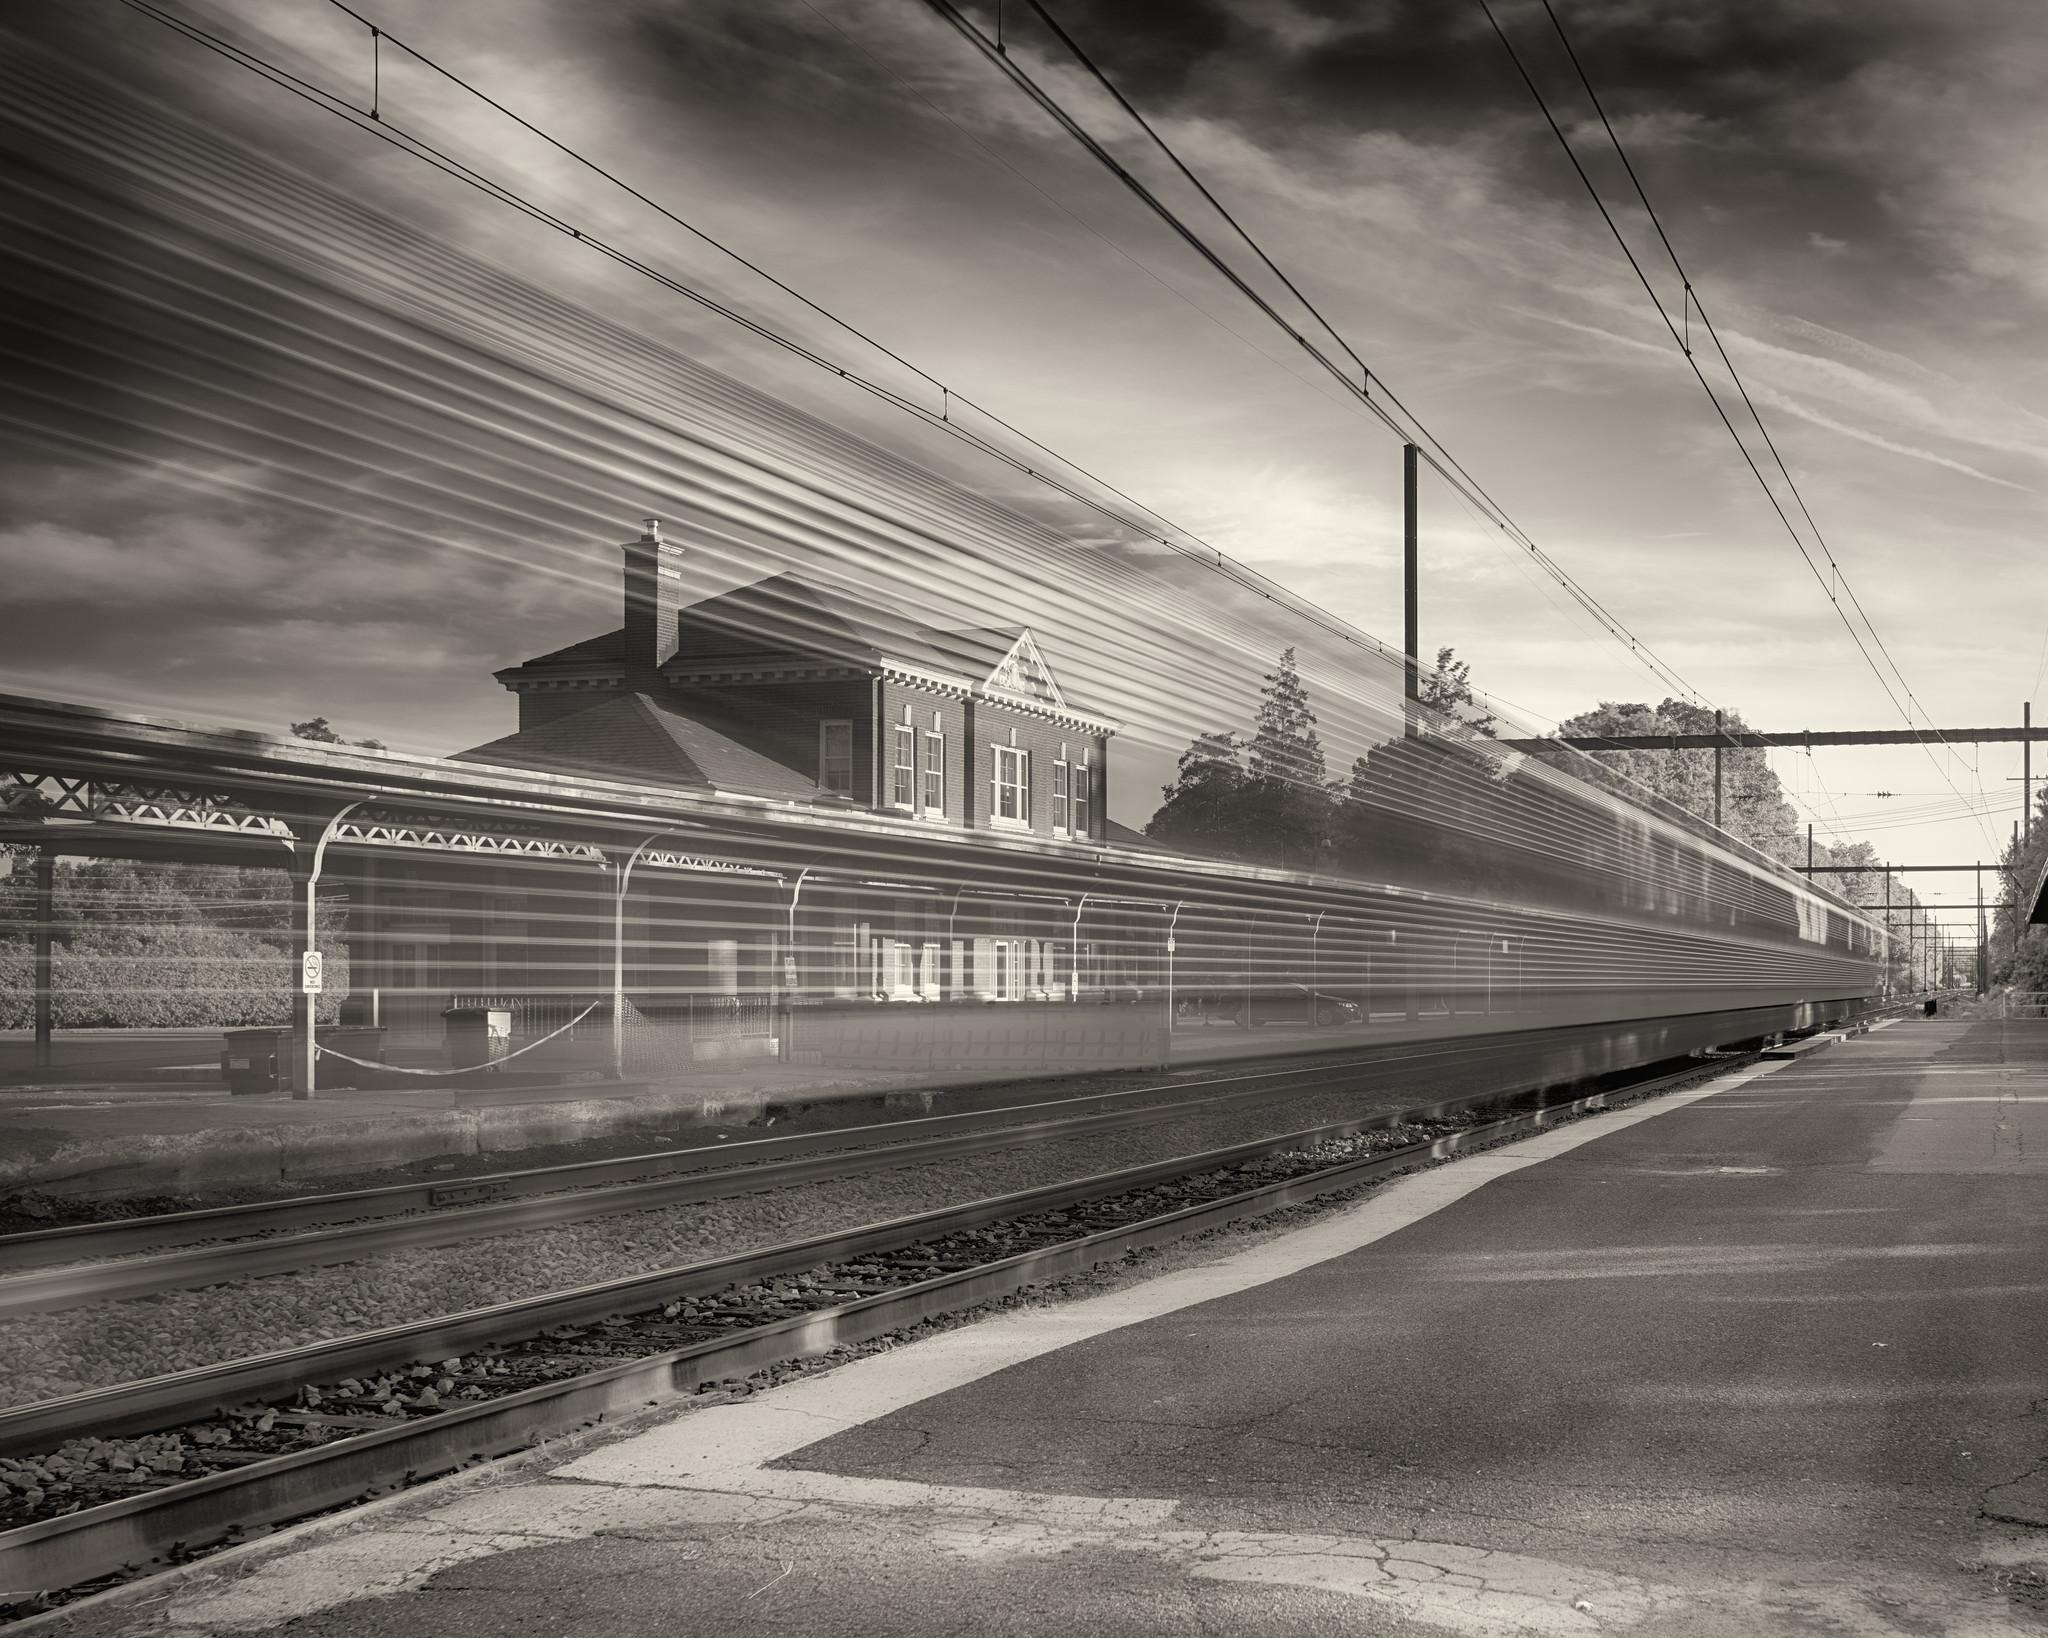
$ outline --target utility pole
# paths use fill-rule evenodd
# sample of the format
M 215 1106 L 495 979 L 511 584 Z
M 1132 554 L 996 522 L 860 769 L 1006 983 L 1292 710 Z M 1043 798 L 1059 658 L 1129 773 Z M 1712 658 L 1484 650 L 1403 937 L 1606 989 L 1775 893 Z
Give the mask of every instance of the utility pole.
M 1718 739 L 1723 730 L 1723 711 L 1717 707 L 1715 714 L 1715 730 L 1718 740 L 1713 751 L 1713 814 L 1714 824 L 1717 829 L 1723 828 L 1723 751 Z
M 1814 845 L 1813 826 L 1810 822 L 1806 828 L 1807 832 L 1806 841 L 1806 868 L 1810 877 L 1814 867 Z
M 2031 787 L 2031 702 L 2023 702 L 2023 728 L 2029 731 L 2029 737 L 2023 739 L 2023 840 L 2030 841 L 2032 800 Z
M 1418 531 L 1418 447 L 1410 443 L 1404 445 L 1404 642 L 1405 664 L 1404 718 L 1406 735 L 1411 738 L 1418 733 L 1419 671 Z
M 1888 861 L 1883 864 L 1882 876 L 1885 899 L 1883 908 L 1886 945 L 1885 952 L 1885 984 L 1888 994 L 1890 985 L 1890 962 L 1892 958 L 1895 935 L 1891 918 L 1892 900 L 1892 878 Z
M 1989 942 L 1983 895 L 1982 872 L 1983 867 L 1980 860 L 1975 875 L 1976 886 L 1978 947 L 1977 952 L 1977 993 L 1981 996 L 1989 993 Z

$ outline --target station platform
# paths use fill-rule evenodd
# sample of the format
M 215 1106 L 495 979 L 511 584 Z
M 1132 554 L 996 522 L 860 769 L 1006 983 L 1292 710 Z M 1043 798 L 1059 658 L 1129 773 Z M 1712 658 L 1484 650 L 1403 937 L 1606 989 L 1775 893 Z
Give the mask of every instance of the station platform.
M 665 1412 L 563 1451 L 456 1478 L 195 1568 L 142 1604 L 74 1611 L 65 1632 L 221 1634 L 276 1627 L 346 1638 L 431 1627 L 448 1638 L 516 1631 L 888 1634 L 1604 1634 L 1760 1638 L 1787 1633 L 2038 1635 L 2048 1546 L 2048 1023 L 1909 1019 L 1800 1059 L 1770 1062 L 1400 1180 L 1300 1225 L 1181 1248 L 1074 1301 L 1024 1308 L 725 1404 Z

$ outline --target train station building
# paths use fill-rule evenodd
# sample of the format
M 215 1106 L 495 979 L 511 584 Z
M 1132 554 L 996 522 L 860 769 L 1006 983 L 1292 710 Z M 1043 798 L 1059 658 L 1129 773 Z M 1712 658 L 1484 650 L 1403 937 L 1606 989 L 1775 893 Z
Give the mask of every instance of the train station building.
M 649 518 L 640 538 L 623 546 L 622 626 L 496 673 L 518 700 L 519 731 L 459 754 L 495 765 L 577 770 L 891 814 L 925 824 L 1000 830 L 1084 842 L 1102 837 L 1113 721 L 1068 701 L 1030 630 L 1022 627 L 943 630 L 921 627 L 836 589 L 785 572 L 700 601 L 690 598 L 688 556 Z

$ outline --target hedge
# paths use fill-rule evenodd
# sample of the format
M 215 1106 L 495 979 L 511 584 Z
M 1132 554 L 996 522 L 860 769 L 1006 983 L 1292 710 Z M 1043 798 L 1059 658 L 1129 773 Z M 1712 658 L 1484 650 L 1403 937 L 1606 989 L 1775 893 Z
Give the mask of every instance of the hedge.
M 222 1028 L 289 1024 L 297 973 L 290 952 L 236 931 L 182 924 L 131 927 L 82 949 L 56 944 L 52 959 L 53 1015 L 57 1028 Z M 33 1026 L 34 964 L 31 947 L 11 940 L 0 944 L 0 1029 L 27 1029 Z M 324 945 L 326 987 L 315 1008 L 319 1021 L 334 1022 L 349 983 L 346 945 Z

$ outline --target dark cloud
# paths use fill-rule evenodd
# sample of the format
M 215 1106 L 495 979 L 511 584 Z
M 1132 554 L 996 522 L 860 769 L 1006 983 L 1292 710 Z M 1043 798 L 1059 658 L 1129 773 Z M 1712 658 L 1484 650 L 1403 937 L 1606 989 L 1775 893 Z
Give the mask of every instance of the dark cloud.
M 1557 10 L 1608 114 L 1617 124 L 1669 225 L 1722 247 L 1724 265 L 1807 245 L 1810 233 L 1855 242 L 1883 228 L 1911 134 L 1873 143 L 1860 127 L 1862 108 L 1843 114 L 1859 80 L 1892 62 L 1937 75 L 1949 64 L 1961 72 L 1998 28 L 1977 29 L 1954 8 L 1881 0 L 1796 0 L 1774 5 L 1675 6 L 1636 0 L 1558 1 Z M 1485 152 L 1505 195 L 1577 201 L 1581 187 L 1479 6 L 1462 0 L 1304 0 L 1284 7 L 1202 0 L 1169 8 L 1123 6 L 1111 0 L 1063 0 L 1051 13 L 1148 118 L 1197 116 L 1226 122 L 1316 171 L 1343 162 L 1343 138 L 1374 133 Z M 1612 204 L 1631 209 L 1629 185 L 1594 124 L 1595 114 L 1542 8 L 1525 0 L 1496 0 L 1495 15 Z M 1053 62 L 1072 61 L 1024 6 L 1009 6 L 1011 35 Z M 1917 270 L 1921 248 L 1902 240 L 1898 249 Z

